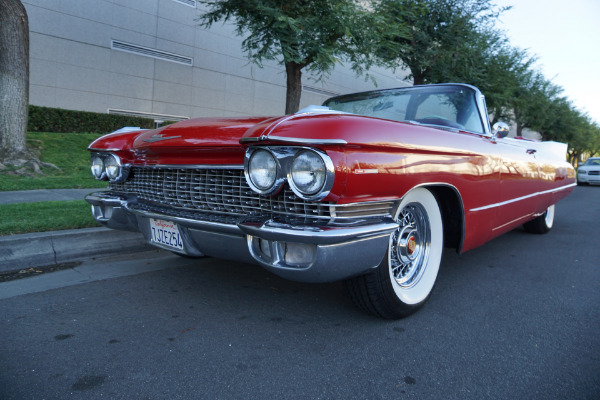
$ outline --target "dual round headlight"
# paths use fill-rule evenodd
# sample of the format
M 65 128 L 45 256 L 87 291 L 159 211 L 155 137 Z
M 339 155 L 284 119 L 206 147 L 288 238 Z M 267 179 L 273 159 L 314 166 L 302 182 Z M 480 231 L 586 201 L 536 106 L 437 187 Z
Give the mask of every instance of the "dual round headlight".
M 261 192 L 265 192 L 272 188 L 276 182 L 278 169 L 276 159 L 271 152 L 264 150 L 257 150 L 250 156 L 248 164 L 248 174 L 252 184 Z
M 108 179 L 112 181 L 120 180 L 123 176 L 123 170 L 121 160 L 117 155 L 110 153 L 103 154 L 97 153 L 92 155 L 91 162 L 91 171 L 95 178 L 99 180 L 103 180 Z
M 92 155 L 91 162 L 91 171 L 93 175 L 96 179 L 101 180 L 103 179 L 105 175 L 104 164 L 103 158 L 98 155 Z
M 324 186 L 327 176 L 327 168 L 324 159 L 316 153 L 312 151 L 305 150 L 298 153 L 293 159 L 290 172 L 292 189 L 296 189 L 304 195 L 313 195 L 319 192 Z
M 326 196 L 333 183 L 333 165 L 328 156 L 321 152 L 312 149 L 304 148 L 280 147 L 272 147 L 268 148 L 251 148 L 247 151 L 245 172 L 248 184 L 255 191 L 264 195 L 275 194 L 280 191 L 286 179 L 292 190 L 297 195 L 305 199 L 314 200 L 322 198 Z

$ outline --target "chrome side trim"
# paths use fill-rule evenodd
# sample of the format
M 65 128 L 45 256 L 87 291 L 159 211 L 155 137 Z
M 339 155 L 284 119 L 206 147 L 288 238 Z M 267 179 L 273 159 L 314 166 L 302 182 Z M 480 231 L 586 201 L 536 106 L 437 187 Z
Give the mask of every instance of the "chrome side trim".
M 276 136 L 269 136 L 269 140 L 279 141 L 284 142 L 296 142 L 315 145 L 316 144 L 341 145 L 346 145 L 348 141 L 341 139 L 319 139 L 297 138 L 291 138 Z
M 538 192 L 505 201 L 484 206 L 471 209 L 468 211 L 472 212 L 485 210 L 506 205 L 534 197 L 541 195 L 557 192 L 576 186 L 576 182 L 572 184 L 566 185 L 561 187 L 540 192 Z
M 261 137 L 251 137 L 247 138 L 242 138 L 240 139 L 240 143 L 251 143 L 258 142 L 262 140 Z
M 123 149 L 115 148 L 104 149 L 88 147 L 89 152 L 90 151 L 101 152 L 113 152 L 120 151 Z
M 262 141 L 266 140 L 287 143 L 298 143 L 308 145 L 347 145 L 348 141 L 341 139 L 319 139 L 297 138 L 292 138 L 276 136 L 263 136 L 255 138 L 242 138 L 239 143 L 253 143 Z
M 290 115 L 281 119 L 275 123 L 270 126 L 269 129 L 268 133 L 265 134 L 267 135 L 261 135 L 261 138 L 268 137 L 274 130 L 276 128 L 281 124 L 289 120 L 294 118 L 297 115 L 293 114 L 291 115 Z
M 148 164 L 146 165 L 135 165 L 135 167 L 146 168 L 167 168 L 190 169 L 216 169 L 214 170 L 228 169 L 243 170 L 244 166 L 242 164 L 228 165 L 221 165 L 189 164 Z
M 388 235 L 398 227 L 398 223 L 394 222 L 391 218 L 387 218 L 378 223 L 359 226 L 348 227 L 304 226 L 293 226 L 288 224 L 280 223 L 270 220 L 262 223 L 248 222 L 242 222 L 238 224 L 239 229 L 245 233 L 252 236 L 267 240 L 289 242 L 305 243 L 323 245 L 336 244 L 366 238 L 377 236 Z

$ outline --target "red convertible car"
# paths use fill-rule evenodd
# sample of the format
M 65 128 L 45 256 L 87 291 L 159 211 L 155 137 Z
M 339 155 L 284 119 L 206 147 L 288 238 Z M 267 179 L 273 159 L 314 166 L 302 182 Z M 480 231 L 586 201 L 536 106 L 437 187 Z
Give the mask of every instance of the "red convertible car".
M 150 244 L 190 257 L 210 256 L 255 263 L 286 279 L 310 282 L 344 281 L 350 297 L 361 309 L 384 318 L 399 318 L 409 315 L 423 305 L 431 293 L 438 274 L 443 246 L 463 253 L 523 224 L 527 231 L 543 234 L 552 228 L 555 204 L 576 186 L 574 169 L 566 161 L 566 144 L 507 138 L 508 125 L 500 123 L 491 128 L 483 96 L 477 88 L 462 84 L 441 84 L 366 92 L 330 98 L 321 106 L 314 106 L 284 117 L 192 119 L 155 130 L 108 134 L 90 144 L 92 172 L 97 179 L 109 181 L 109 189 L 86 196 L 96 220 L 107 227 L 141 232 Z

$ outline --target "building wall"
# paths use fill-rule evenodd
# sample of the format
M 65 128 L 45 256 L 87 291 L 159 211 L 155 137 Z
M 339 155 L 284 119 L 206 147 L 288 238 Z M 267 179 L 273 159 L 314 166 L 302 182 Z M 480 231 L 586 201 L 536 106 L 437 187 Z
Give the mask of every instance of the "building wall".
M 36 105 L 99 112 L 122 110 L 173 117 L 257 115 L 282 115 L 285 107 L 285 74 L 283 66 L 275 62 L 264 63 L 263 68 L 250 64 L 241 49 L 242 38 L 236 35 L 232 25 L 218 23 L 209 29 L 200 28 L 196 20 L 203 8 L 193 0 L 23 0 L 29 16 L 30 30 L 30 103 Z M 305 74 L 301 106 L 319 104 L 332 95 L 373 89 L 376 85 L 362 77 L 357 77 L 350 69 L 339 66 L 324 81 L 316 82 Z M 379 88 L 406 86 L 403 73 L 380 69 L 370 71 Z M 137 51 L 153 52 L 151 56 L 124 51 L 123 46 L 138 45 Z

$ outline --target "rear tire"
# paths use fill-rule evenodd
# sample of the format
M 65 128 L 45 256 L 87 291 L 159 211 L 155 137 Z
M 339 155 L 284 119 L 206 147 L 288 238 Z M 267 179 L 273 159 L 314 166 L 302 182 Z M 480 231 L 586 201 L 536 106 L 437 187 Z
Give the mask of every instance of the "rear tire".
M 530 233 L 540 234 L 544 234 L 548 232 L 552 229 L 554 219 L 555 209 L 555 205 L 551 205 L 543 214 L 533 220 L 528 222 L 523 225 L 525 230 Z
M 388 249 L 382 262 L 377 268 L 366 274 L 345 281 L 345 288 L 353 302 L 364 311 L 383 318 L 394 319 L 406 317 L 422 307 L 428 298 L 434 286 L 440 267 L 443 244 L 443 225 L 439 205 L 431 192 L 423 188 L 417 188 L 410 192 L 402 199 L 395 218 L 400 226 L 390 235 Z

